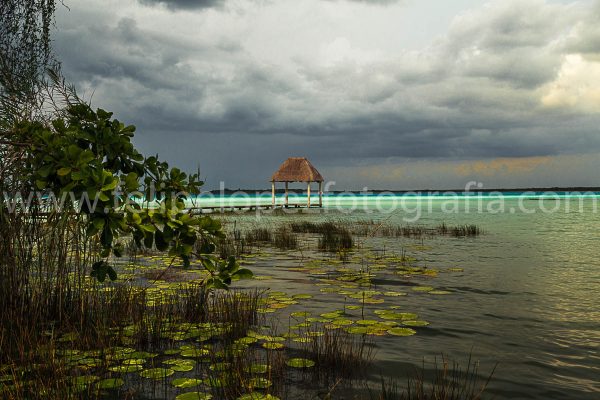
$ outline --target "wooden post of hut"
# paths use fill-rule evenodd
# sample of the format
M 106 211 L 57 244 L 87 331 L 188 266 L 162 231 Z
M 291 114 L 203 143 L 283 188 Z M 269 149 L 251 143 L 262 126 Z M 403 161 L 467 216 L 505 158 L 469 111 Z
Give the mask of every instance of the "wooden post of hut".
M 322 208 L 322 197 L 323 193 L 322 190 L 322 186 L 323 182 L 319 182 L 319 207 Z
M 272 182 L 272 205 L 274 209 L 276 204 L 275 195 L 275 182 Z
M 291 182 L 302 182 L 307 183 L 307 207 L 311 206 L 310 200 L 311 192 L 311 182 L 319 182 L 319 207 L 322 207 L 322 184 L 324 180 L 322 176 L 312 164 L 305 157 L 292 157 L 287 159 L 273 175 L 271 179 L 272 185 L 272 203 L 275 208 L 275 182 L 285 182 L 285 206 L 289 206 L 288 191 L 288 184 Z

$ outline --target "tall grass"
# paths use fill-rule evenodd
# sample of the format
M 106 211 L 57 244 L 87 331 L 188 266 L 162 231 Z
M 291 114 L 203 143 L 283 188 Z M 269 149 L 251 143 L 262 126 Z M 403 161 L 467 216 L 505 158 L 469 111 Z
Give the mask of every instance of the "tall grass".
M 440 363 L 436 358 L 432 372 L 428 372 L 423 361 L 423 366 L 407 379 L 406 387 L 401 387 L 397 379 L 382 380 L 378 400 L 479 400 L 483 399 L 490 381 L 495 371 L 495 367 L 487 377 L 480 376 L 478 363 L 469 358 L 464 368 L 458 362 L 449 360 L 443 355 Z

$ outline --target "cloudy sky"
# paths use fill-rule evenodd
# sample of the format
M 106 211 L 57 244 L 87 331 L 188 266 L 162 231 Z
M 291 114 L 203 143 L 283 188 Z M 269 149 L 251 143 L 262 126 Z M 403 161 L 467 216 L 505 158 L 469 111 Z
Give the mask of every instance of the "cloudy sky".
M 337 182 L 335 189 L 392 189 L 457 188 L 474 179 L 487 187 L 600 185 L 600 0 L 561 1 L 555 0 L 154 0 L 64 0 L 68 8 L 58 6 L 55 45 L 65 75 L 94 106 L 114 111 L 118 118 L 138 127 L 136 145 L 147 154 L 159 153 L 162 158 L 191 171 L 199 166 L 209 188 L 218 187 L 221 180 L 230 188 L 268 187 L 269 177 L 287 156 L 307 156 L 326 178 Z

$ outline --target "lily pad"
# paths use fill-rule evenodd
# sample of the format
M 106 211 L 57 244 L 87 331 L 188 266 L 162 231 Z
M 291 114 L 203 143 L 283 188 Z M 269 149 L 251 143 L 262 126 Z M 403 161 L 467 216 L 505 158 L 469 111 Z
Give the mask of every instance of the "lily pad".
M 213 396 L 211 394 L 196 392 L 186 392 L 188 393 L 183 393 L 175 397 L 175 400 L 208 400 L 212 399 Z
M 130 373 L 139 371 L 143 369 L 144 368 L 140 365 L 119 365 L 115 366 L 109 367 L 109 370 L 113 372 L 122 373 Z
M 412 336 L 412 335 L 416 334 L 416 331 L 412 329 L 408 328 L 392 328 L 387 331 L 388 334 L 396 336 Z
M 300 311 L 298 312 L 292 312 L 290 315 L 293 317 L 297 317 L 301 318 L 304 317 L 308 317 L 312 314 L 310 312 L 304 311 Z
M 422 320 L 411 320 L 407 321 L 402 321 L 402 325 L 408 326 L 411 327 L 421 327 L 428 326 L 429 324 L 429 322 Z
M 182 350 L 180 354 L 185 357 L 194 357 L 196 358 L 209 355 L 210 354 L 209 350 L 205 349 L 193 348 L 192 349 L 188 349 Z
M 298 368 L 309 368 L 314 366 L 315 362 L 311 360 L 303 358 L 293 358 L 286 361 L 286 364 L 291 367 Z
M 434 288 L 429 286 L 416 286 L 411 288 L 413 289 L 411 290 L 418 292 L 430 292 L 434 290 Z
M 265 342 L 267 343 L 263 343 L 262 346 L 263 348 L 272 350 L 276 350 L 284 348 L 284 346 L 282 343 L 274 342 Z
M 354 326 L 346 329 L 346 333 L 347 332 L 351 334 L 365 334 L 369 331 L 368 327 L 364 326 Z
M 144 378 L 152 379 L 156 379 L 156 380 L 165 378 L 166 377 L 173 375 L 175 371 L 173 369 L 167 368 L 154 368 L 150 369 L 147 369 L 140 372 L 140 376 Z
M 203 382 L 201 379 L 191 378 L 177 378 L 172 381 L 171 384 L 176 387 L 181 388 L 188 388 L 198 386 Z

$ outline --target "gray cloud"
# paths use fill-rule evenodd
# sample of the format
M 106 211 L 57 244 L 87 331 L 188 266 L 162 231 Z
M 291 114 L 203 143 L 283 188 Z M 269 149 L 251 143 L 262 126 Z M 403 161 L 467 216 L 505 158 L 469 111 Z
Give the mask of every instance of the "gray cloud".
M 152 6 L 157 5 L 161 5 L 165 6 L 170 9 L 199 9 L 217 7 L 222 6 L 225 2 L 225 0 L 137 0 L 142 4 Z
M 446 35 L 422 50 L 392 55 L 360 65 L 349 59 L 327 66 L 295 59 L 286 65 L 255 57 L 246 47 L 243 36 L 189 37 L 163 34 L 142 28 L 135 18 L 100 17 L 83 9 L 74 9 L 56 36 L 56 46 L 68 78 L 93 97 L 94 104 L 117 112 L 118 117 L 139 127 L 137 143 L 144 151 L 160 154 L 185 168 L 194 169 L 198 162 L 211 180 L 224 179 L 232 185 L 260 185 L 284 157 L 303 154 L 332 172 L 341 165 L 366 165 L 398 159 L 470 159 L 479 158 L 548 156 L 600 150 L 600 138 L 597 133 L 598 115 L 584 115 L 572 110 L 545 110 L 540 103 L 540 87 L 554 79 L 567 49 L 594 52 L 595 20 L 583 18 L 581 9 L 533 0 L 498 2 L 457 18 Z M 575 23 L 578 42 L 569 39 Z M 218 2 L 198 2 L 208 6 Z
M 184 9 L 190 10 L 211 8 L 216 7 L 222 7 L 228 0 L 138 0 L 142 5 L 153 6 L 161 5 L 171 10 Z M 344 1 L 377 5 L 388 5 L 400 2 L 405 0 L 325 0 L 328 1 Z

